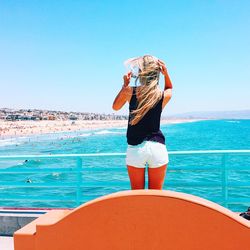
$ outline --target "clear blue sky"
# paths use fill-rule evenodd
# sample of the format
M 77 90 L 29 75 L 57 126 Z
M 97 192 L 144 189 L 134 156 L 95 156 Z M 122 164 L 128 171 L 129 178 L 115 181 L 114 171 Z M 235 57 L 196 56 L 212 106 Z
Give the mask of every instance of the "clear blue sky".
M 57 110 L 112 113 L 112 102 L 122 83 L 122 76 L 125 72 L 123 61 L 130 57 L 151 54 L 160 58 L 166 62 L 174 87 L 174 93 L 171 102 L 164 112 L 164 115 L 194 111 L 237 110 L 250 109 L 250 1 L 222 0 L 181 0 L 137 1 L 129 0 L 125 1 L 105 0 L 78 1 L 64 0 L 57 1 L 47 0 L 40 1 L 34 0 L 30 1 L 0 0 L 0 107 L 19 108 L 36 108 Z M 118 113 L 127 113 L 127 106 Z

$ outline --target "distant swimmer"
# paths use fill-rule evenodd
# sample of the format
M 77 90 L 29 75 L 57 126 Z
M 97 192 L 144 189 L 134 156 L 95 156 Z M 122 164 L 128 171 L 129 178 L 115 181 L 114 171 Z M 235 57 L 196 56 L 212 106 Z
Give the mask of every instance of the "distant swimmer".
M 32 183 L 32 180 L 31 179 L 27 179 L 26 182 L 27 183 Z

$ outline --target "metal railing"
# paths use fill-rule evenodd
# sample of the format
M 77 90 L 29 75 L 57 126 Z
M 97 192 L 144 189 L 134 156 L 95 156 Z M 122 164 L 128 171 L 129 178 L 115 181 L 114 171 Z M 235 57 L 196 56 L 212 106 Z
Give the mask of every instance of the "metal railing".
M 89 154 L 65 154 L 43 155 L 12 155 L 0 156 L 0 162 L 24 161 L 37 160 L 63 160 L 65 159 L 74 161 L 74 165 L 69 167 L 54 167 L 48 166 L 41 168 L 24 168 L 21 166 L 14 168 L 0 168 L 0 189 L 11 189 L 8 194 L 0 192 L 0 200 L 11 201 L 27 200 L 38 201 L 66 201 L 73 202 L 77 207 L 84 199 L 82 192 L 82 188 L 86 187 L 90 188 L 101 187 L 109 187 L 110 183 L 106 181 L 100 181 L 83 180 L 83 173 L 88 170 L 92 170 L 96 173 L 108 170 L 98 167 L 90 168 L 84 167 L 83 159 L 91 158 L 94 166 L 94 158 L 99 157 L 106 158 L 111 156 L 113 160 L 116 157 L 125 157 L 125 153 L 91 153 Z M 207 150 L 205 151 L 175 151 L 169 152 L 170 158 L 170 163 L 168 171 L 219 171 L 221 176 L 219 188 L 221 188 L 222 196 L 219 202 L 226 207 L 230 204 L 236 203 L 239 204 L 246 204 L 250 205 L 250 196 L 246 197 L 230 198 L 228 195 L 228 189 L 241 187 L 246 188 L 250 188 L 250 180 L 237 181 L 229 180 L 228 177 L 229 170 L 246 171 L 250 171 L 250 165 L 242 165 L 236 168 L 228 159 L 229 157 L 236 156 L 250 156 L 250 150 Z M 56 181 L 48 183 L 38 182 L 11 181 L 11 182 L 2 181 L 4 176 L 15 174 L 15 176 L 25 174 L 44 174 L 52 172 L 62 173 L 67 175 L 74 174 L 74 178 L 69 181 Z M 63 196 L 50 194 L 42 195 L 38 195 L 30 197 L 15 195 L 15 190 L 19 188 L 51 188 L 55 189 L 66 188 L 71 189 L 74 194 L 70 199 Z M 182 157 L 188 157 L 192 157 L 201 156 L 199 157 L 212 156 L 219 157 L 220 166 L 209 166 L 178 166 L 171 162 L 175 158 L 182 161 Z M 169 182 L 167 180 L 167 185 L 173 187 L 190 187 L 216 187 L 214 183 L 209 184 L 180 182 L 181 181 Z M 129 189 L 129 181 L 128 180 L 113 180 L 112 185 L 117 187 Z M 109 171 L 124 171 L 125 168 L 109 167 L 108 168 Z

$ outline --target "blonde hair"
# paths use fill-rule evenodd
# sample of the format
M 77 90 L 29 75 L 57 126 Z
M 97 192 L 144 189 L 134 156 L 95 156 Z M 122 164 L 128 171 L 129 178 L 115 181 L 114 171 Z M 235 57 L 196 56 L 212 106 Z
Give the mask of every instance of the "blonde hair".
M 160 89 L 159 85 L 160 67 L 157 59 L 156 61 L 154 56 L 146 55 L 139 59 L 139 71 L 136 80 L 137 83 L 138 79 L 141 85 L 138 89 L 137 87 L 138 104 L 137 108 L 131 112 L 132 118 L 130 121 L 130 125 L 135 125 L 145 116 L 147 112 L 151 109 L 159 102 L 162 97 L 162 92 Z

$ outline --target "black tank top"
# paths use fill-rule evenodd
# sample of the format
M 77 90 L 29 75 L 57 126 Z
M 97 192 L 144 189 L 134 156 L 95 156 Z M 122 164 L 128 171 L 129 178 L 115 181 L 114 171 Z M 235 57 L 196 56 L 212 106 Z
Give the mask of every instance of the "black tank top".
M 133 92 L 129 105 L 129 116 L 127 132 L 127 143 L 130 145 L 137 145 L 143 142 L 144 141 L 155 141 L 160 143 L 165 144 L 165 138 L 160 129 L 160 121 L 162 110 L 163 95 L 162 93 L 162 97 L 158 103 L 144 115 L 144 117 L 135 125 L 130 125 L 129 123 L 133 116 L 132 116 L 131 112 L 137 108 L 138 103 L 136 95 L 136 87 L 133 87 Z

